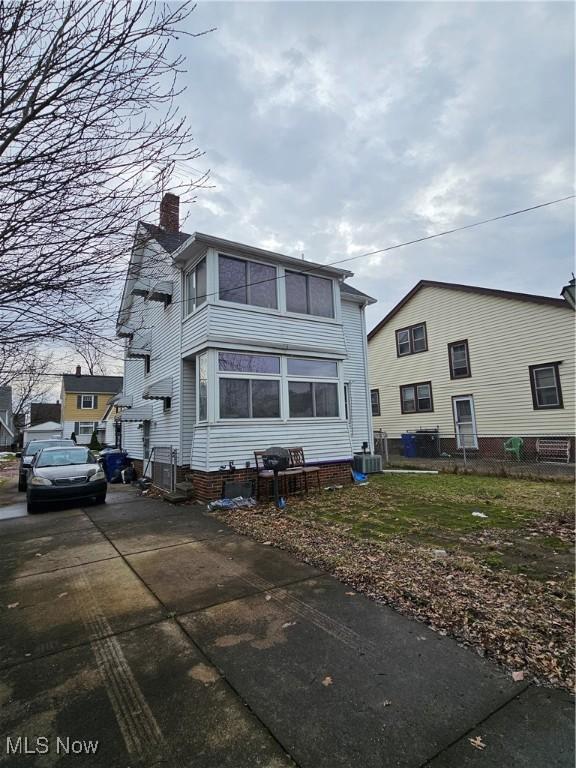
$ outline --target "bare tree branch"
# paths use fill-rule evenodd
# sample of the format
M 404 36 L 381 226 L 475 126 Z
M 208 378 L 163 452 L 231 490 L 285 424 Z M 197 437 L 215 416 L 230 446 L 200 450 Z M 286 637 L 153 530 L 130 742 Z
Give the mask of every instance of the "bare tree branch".
M 0 0 L 0 343 L 16 345 L 46 339 L 71 341 L 89 328 L 98 333 L 110 320 L 109 287 L 119 283 L 126 269 L 136 221 L 157 205 L 163 192 L 172 191 L 189 201 L 206 178 L 195 178 L 170 188 L 175 165 L 200 157 L 184 119 L 176 107 L 177 79 L 183 68 L 183 58 L 169 56 L 169 43 L 183 33 L 180 28 L 195 7 L 191 2 L 156 3 L 151 0 L 55 0 Z

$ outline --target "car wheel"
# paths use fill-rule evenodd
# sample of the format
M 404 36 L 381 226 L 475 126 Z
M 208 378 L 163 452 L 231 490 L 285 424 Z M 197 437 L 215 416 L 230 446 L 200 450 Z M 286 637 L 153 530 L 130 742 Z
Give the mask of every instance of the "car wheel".
M 106 494 L 104 493 L 105 494 L 100 494 L 95 497 L 95 500 L 96 504 L 104 504 L 106 500 Z
M 20 475 L 18 481 L 18 491 L 21 492 L 25 492 L 27 487 L 26 483 L 26 479 L 25 476 Z

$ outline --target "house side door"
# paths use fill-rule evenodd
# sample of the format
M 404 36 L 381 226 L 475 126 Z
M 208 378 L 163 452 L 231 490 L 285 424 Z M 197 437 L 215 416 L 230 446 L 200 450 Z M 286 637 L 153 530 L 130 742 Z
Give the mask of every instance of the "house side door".
M 478 449 L 477 430 L 474 403 L 474 399 L 472 395 L 461 396 L 453 397 L 453 410 L 457 443 L 458 449 Z

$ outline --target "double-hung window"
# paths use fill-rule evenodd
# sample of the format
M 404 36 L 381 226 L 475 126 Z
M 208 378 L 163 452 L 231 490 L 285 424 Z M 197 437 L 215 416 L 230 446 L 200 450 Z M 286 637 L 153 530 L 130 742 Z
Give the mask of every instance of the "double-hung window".
M 197 362 L 198 368 L 198 421 L 206 421 L 208 417 L 207 409 L 208 397 L 208 354 L 206 352 L 198 356 Z
M 93 409 L 97 407 L 97 396 L 92 394 L 84 394 L 78 397 L 79 401 L 79 407 L 82 409 Z
M 207 286 L 207 275 L 206 260 L 204 257 L 195 267 L 186 273 L 185 280 L 186 314 L 190 314 L 206 302 Z
M 78 422 L 78 435 L 91 436 L 98 425 L 98 422 Z
M 380 400 L 379 389 L 370 389 L 372 416 L 381 416 L 380 404 Z
M 403 385 L 400 388 L 401 404 L 401 412 L 404 414 L 426 412 L 432 412 L 433 408 L 432 391 L 431 382 L 422 382 L 413 384 Z
M 293 312 L 331 318 L 335 318 L 333 290 L 333 281 L 329 279 L 311 275 L 294 272 L 286 270 L 285 278 L 286 300 L 286 308 L 288 312 Z
M 219 299 L 225 301 L 268 308 L 277 308 L 277 272 L 276 267 L 264 264 L 221 255 L 219 255 Z
M 221 419 L 280 418 L 280 358 L 272 355 L 263 355 L 222 351 L 218 353 L 219 385 L 219 414 Z
M 468 344 L 468 340 L 463 340 L 448 344 L 448 348 L 450 372 L 451 379 L 466 378 L 471 376 L 470 362 Z
M 534 410 L 563 408 L 563 403 L 559 371 L 559 362 L 529 366 L 533 404 Z
M 396 338 L 397 356 L 399 357 L 417 353 L 427 351 L 427 338 L 426 323 L 421 323 L 401 329 L 395 331 Z
M 287 358 L 289 409 L 289 418 L 322 418 L 339 416 L 338 380 L 338 365 L 336 361 L 328 360 L 301 358 Z

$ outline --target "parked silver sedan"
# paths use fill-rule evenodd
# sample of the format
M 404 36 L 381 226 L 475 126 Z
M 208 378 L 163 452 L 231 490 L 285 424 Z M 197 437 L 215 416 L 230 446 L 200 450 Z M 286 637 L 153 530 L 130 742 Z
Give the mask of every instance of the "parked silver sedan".
M 45 447 L 37 453 L 28 474 L 27 489 L 27 508 L 29 513 L 38 512 L 40 503 L 93 499 L 98 503 L 105 503 L 107 488 L 105 475 L 97 460 L 87 447 Z

